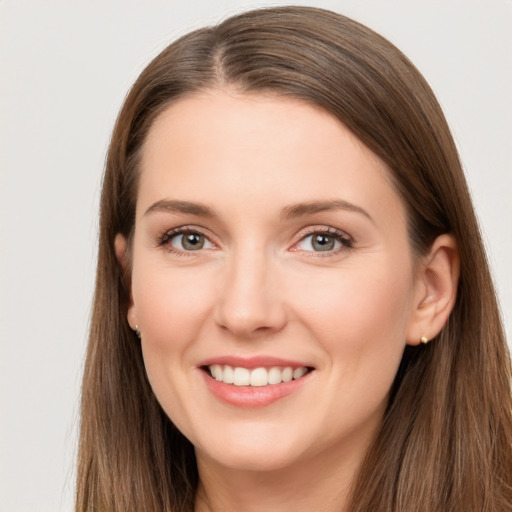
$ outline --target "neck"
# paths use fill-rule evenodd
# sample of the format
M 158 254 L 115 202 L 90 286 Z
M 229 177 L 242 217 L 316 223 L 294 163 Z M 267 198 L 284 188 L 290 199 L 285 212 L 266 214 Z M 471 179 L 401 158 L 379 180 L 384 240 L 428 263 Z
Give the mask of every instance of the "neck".
M 200 481 L 196 499 L 195 512 L 254 512 L 264 510 L 284 512 L 311 511 L 322 512 L 338 512 L 346 510 L 349 491 L 362 458 L 360 450 L 341 453 L 335 450 L 306 459 L 302 459 L 284 468 L 270 470 L 243 470 L 223 466 L 201 453 L 197 453 L 198 468 Z

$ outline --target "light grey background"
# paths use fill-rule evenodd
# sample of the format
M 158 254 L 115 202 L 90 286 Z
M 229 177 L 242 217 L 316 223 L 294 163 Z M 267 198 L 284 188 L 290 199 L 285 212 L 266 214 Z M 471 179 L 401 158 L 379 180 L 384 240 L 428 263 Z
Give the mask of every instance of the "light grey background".
M 250 7 L 280 4 L 275 2 L 185 0 L 181 1 L 88 0 L 76 1 L 0 0 L 0 471 L 0 512 L 55 512 L 72 510 L 79 385 L 94 277 L 97 230 L 97 209 L 101 174 L 110 131 L 126 91 L 147 62 L 170 41 L 188 31 Z M 303 4 L 329 8 L 356 18 L 391 39 L 411 58 L 430 82 L 444 108 L 462 156 L 490 253 L 510 341 L 512 329 L 512 272 L 510 267 L 512 210 L 511 148 L 512 144 L 512 2 L 508 0 L 366 0 L 310 1 Z

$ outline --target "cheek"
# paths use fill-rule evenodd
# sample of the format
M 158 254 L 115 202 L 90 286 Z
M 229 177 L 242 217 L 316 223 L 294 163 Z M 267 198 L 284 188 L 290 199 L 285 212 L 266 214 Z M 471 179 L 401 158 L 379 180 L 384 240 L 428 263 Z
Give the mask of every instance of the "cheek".
M 184 337 L 185 332 L 198 327 L 200 320 L 209 308 L 212 301 L 212 288 L 209 284 L 207 277 L 192 269 L 181 271 L 155 264 L 141 265 L 142 272 L 135 268 L 133 275 L 133 292 L 134 306 L 138 322 L 144 332 L 152 333 L 151 339 L 157 339 L 163 336 L 168 340 Z
M 188 380 L 190 374 L 196 370 L 194 362 L 190 356 L 192 350 L 200 335 L 200 329 L 208 315 L 212 298 L 212 286 L 208 286 L 208 278 L 199 272 L 178 270 L 163 266 L 152 260 L 141 263 L 140 267 L 134 266 L 132 280 L 134 307 L 142 335 L 141 345 L 147 375 L 154 393 L 167 414 L 181 425 L 191 406 L 187 398 L 190 391 Z
M 326 411 L 330 411 L 327 419 L 332 427 L 332 435 L 342 432 L 356 430 L 370 418 L 377 422 L 382 416 L 390 390 L 403 354 L 411 293 L 409 280 L 398 273 L 387 272 L 378 266 L 373 270 L 367 267 L 362 271 L 340 272 L 339 279 L 332 279 L 328 282 L 317 281 L 315 289 L 301 296 L 301 303 L 296 303 L 302 321 L 327 357 L 322 362 L 322 372 L 329 376 L 329 384 L 325 386 L 326 392 L 316 399 Z
M 372 358 L 386 356 L 394 361 L 399 358 L 404 347 L 412 294 L 411 282 L 408 275 L 403 272 L 398 272 L 381 265 L 368 265 L 361 269 L 344 269 L 337 275 L 323 276 L 317 275 L 313 281 L 316 285 L 308 287 L 306 293 L 297 289 L 292 293 L 295 297 L 298 314 L 333 359 L 342 359 L 344 366 L 349 362 L 356 361 L 366 352 L 370 353 Z
M 194 362 L 190 359 L 191 349 L 199 337 L 201 327 L 208 316 L 212 299 L 212 286 L 207 277 L 193 269 L 177 270 L 153 261 L 141 262 L 140 268 L 135 265 L 132 278 L 134 308 L 142 334 L 142 345 L 144 362 L 148 376 L 155 393 L 161 402 L 170 401 L 169 391 L 179 384 L 179 377 L 195 369 Z

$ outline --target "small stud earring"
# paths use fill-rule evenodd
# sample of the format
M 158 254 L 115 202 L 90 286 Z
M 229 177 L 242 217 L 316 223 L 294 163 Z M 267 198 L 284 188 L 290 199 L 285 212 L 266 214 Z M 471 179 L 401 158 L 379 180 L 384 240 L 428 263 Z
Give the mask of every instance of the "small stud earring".
M 136 323 L 134 330 L 134 331 L 139 339 L 141 339 L 141 332 L 138 325 Z
M 422 344 L 427 344 L 429 341 L 429 339 L 423 336 L 422 338 L 421 336 L 421 340 L 420 340 Z

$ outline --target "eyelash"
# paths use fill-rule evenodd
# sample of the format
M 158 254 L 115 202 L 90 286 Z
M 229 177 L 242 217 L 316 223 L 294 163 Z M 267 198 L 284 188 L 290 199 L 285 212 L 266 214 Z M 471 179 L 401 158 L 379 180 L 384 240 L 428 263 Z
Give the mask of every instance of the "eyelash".
M 300 252 L 309 253 L 308 257 L 326 257 L 338 254 L 342 252 L 351 250 L 354 246 L 354 239 L 342 231 L 332 227 L 317 227 L 309 229 L 301 234 L 300 238 L 294 243 L 294 247 L 311 235 L 322 235 L 330 237 L 341 244 L 341 247 L 331 251 L 303 251 L 299 249 L 290 249 L 294 252 Z M 171 245 L 172 239 L 180 235 L 191 234 L 197 234 L 206 238 L 211 244 L 215 245 L 206 234 L 196 227 L 188 226 L 181 226 L 167 231 L 157 238 L 157 245 L 164 248 L 169 252 L 181 256 L 194 256 L 194 252 L 200 251 L 193 251 L 181 250 Z
M 301 233 L 300 239 L 293 245 L 295 246 L 309 237 L 313 235 L 321 235 L 330 237 L 341 244 L 341 247 L 330 251 L 303 251 L 309 257 L 327 257 L 351 250 L 354 246 L 354 240 L 347 233 L 332 227 L 312 227 L 305 232 Z M 301 251 L 298 248 L 296 251 Z
M 181 250 L 171 245 L 172 239 L 180 235 L 191 234 L 196 234 L 201 235 L 211 243 L 214 245 L 210 240 L 206 234 L 199 229 L 195 227 L 189 226 L 184 226 L 176 228 L 167 231 L 157 238 L 157 245 L 165 248 L 169 252 L 175 254 L 179 256 L 194 256 L 195 251 L 191 251 Z

